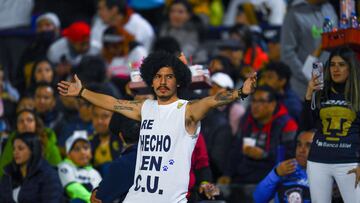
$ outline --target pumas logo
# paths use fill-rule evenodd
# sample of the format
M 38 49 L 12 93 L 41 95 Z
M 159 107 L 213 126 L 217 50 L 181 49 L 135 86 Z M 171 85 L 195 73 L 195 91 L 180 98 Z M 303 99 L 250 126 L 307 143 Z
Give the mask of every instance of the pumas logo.
M 185 104 L 183 102 L 179 102 L 177 106 L 177 109 L 179 109 Z

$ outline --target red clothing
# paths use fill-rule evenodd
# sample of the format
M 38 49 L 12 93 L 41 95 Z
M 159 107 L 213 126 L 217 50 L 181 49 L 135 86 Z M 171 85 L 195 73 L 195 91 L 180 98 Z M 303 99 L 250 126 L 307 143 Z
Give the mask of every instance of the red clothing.
M 204 138 L 202 134 L 200 133 L 192 155 L 191 163 L 190 176 L 188 191 L 187 198 L 189 198 L 191 193 L 191 191 L 195 185 L 196 182 L 195 171 L 206 167 L 209 167 L 209 159 L 207 150 Z
M 256 46 L 255 49 L 255 54 L 253 60 L 252 59 L 252 55 L 253 49 L 251 48 L 247 49 L 244 55 L 244 62 L 246 65 L 250 65 L 254 70 L 255 71 L 257 71 L 263 67 L 265 63 L 267 63 L 269 60 L 268 55 L 258 46 Z

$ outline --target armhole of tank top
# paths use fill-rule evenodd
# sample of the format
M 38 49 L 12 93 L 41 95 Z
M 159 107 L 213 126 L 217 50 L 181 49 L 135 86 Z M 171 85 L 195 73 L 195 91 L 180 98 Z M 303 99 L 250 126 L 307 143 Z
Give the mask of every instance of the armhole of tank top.
M 142 111 L 147 107 L 145 106 L 149 104 L 147 104 L 149 101 L 147 98 L 143 103 L 141 107 L 141 113 L 140 111 L 141 115 L 143 115 L 144 112 Z M 141 121 L 139 122 L 142 122 L 142 116 L 141 117 Z
M 191 138 L 197 138 L 199 136 L 201 128 L 201 121 L 198 122 L 196 126 L 196 129 L 194 134 L 191 134 L 187 131 L 186 126 L 186 119 L 185 117 L 186 113 L 186 109 L 188 102 L 188 100 L 184 106 L 183 120 L 184 124 L 183 122 L 184 126 L 184 130 L 186 134 L 186 136 L 187 136 Z

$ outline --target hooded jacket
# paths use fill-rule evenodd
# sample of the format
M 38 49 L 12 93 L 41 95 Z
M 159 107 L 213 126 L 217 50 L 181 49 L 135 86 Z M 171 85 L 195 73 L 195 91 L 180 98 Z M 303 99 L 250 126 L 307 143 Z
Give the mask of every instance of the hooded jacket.
M 41 159 L 33 169 L 29 170 L 29 174 L 23 179 L 20 185 L 20 191 L 18 197 L 18 202 L 27 203 L 31 203 L 35 202 L 40 203 L 62 203 L 63 190 L 57 172 L 43 159 Z M 4 169 L 5 173 L 0 182 L 0 203 L 16 203 L 13 199 L 13 190 L 16 186 L 14 184 L 14 177 L 18 175 L 11 164 Z
M 305 94 L 307 84 L 307 80 L 302 72 L 302 68 L 307 56 L 313 53 L 316 48 L 321 44 L 321 34 L 324 18 L 328 17 L 333 21 L 333 25 L 337 25 L 338 19 L 335 11 L 331 4 L 327 2 L 317 5 L 312 5 L 306 0 L 294 0 L 290 6 L 284 20 L 284 23 L 282 27 L 281 38 L 281 60 L 290 67 L 293 76 L 291 79 L 291 85 L 301 99 Z M 328 54 L 324 53 L 319 57 L 321 61 L 326 58 Z
M 293 157 L 295 135 L 298 127 L 294 119 L 290 117 L 285 106 L 279 103 L 270 121 L 262 126 L 258 124 L 249 112 L 245 116 L 240 125 L 240 134 L 237 139 L 232 148 L 230 154 L 227 164 L 225 175 L 229 176 L 234 178 L 234 182 L 239 182 L 252 184 L 257 183 L 269 173 L 277 161 L 282 161 L 283 158 Z M 253 137 L 256 141 L 256 146 L 264 150 L 265 156 L 260 160 L 253 159 L 247 156 L 242 153 L 243 139 L 246 137 Z M 285 155 L 278 153 L 279 146 L 285 146 Z
M 46 146 L 43 146 L 44 154 L 44 158 L 50 165 L 55 166 L 62 161 L 61 155 L 59 150 L 57 146 L 57 140 L 56 135 L 53 130 L 49 128 L 44 129 L 48 137 L 48 142 L 47 140 Z M 13 157 L 13 141 L 17 134 L 17 132 L 12 132 L 14 133 L 11 133 L 5 145 L 4 150 L 0 157 L 0 180 L 2 176 L 3 174 L 3 168 L 12 161 Z

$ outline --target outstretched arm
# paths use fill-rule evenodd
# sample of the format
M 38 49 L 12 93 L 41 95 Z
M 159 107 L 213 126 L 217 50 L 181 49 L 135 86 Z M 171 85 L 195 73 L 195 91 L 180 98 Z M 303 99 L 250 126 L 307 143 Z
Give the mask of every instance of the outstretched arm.
M 187 121 L 192 120 L 190 121 L 196 123 L 201 120 L 211 108 L 213 108 L 224 105 L 228 104 L 240 98 L 248 95 L 252 93 L 254 90 L 256 86 L 256 72 L 254 72 L 244 83 L 243 87 L 238 90 L 231 90 L 217 93 L 216 95 L 203 98 L 203 99 L 191 102 L 189 104 L 187 107 L 186 116 Z
M 102 108 L 112 111 L 120 113 L 129 118 L 139 121 L 141 120 L 141 107 L 144 101 L 133 101 L 123 100 L 117 99 L 111 96 L 94 92 L 84 88 L 81 83 L 81 82 L 77 76 L 78 75 L 74 75 L 75 82 L 62 81 L 58 84 L 58 88 L 60 95 L 65 96 L 79 96 L 85 99 L 91 103 Z

